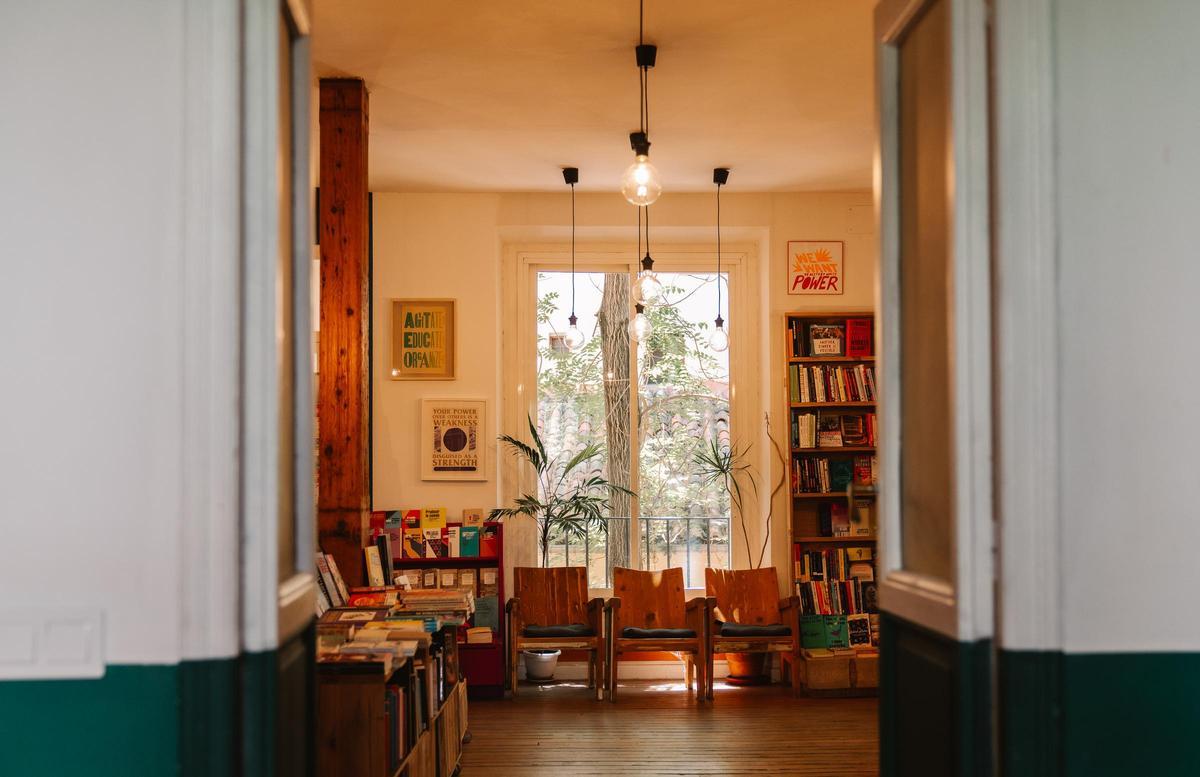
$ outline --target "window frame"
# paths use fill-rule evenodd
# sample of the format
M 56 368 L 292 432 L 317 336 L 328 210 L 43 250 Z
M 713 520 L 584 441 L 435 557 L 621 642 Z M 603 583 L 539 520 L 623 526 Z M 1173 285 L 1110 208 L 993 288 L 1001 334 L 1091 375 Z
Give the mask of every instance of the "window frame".
M 537 412 L 536 306 L 538 273 L 570 271 L 570 243 L 506 245 L 503 258 L 502 337 L 502 424 L 505 433 L 524 437 L 526 415 Z M 754 387 L 761 358 L 759 345 L 745 335 L 756 326 L 747 269 L 755 259 L 754 246 L 735 244 L 722 251 L 722 274 L 726 276 L 727 321 L 730 334 L 729 362 L 730 384 L 730 431 L 739 442 L 743 420 L 756 417 L 763 397 Z M 576 244 L 575 267 L 577 273 L 624 271 L 635 275 L 640 266 L 633 243 Z M 654 247 L 655 271 L 660 272 L 713 273 L 716 268 L 716 251 L 703 244 L 672 244 Z M 537 546 L 532 521 L 518 519 L 507 532 L 506 566 L 537 566 Z M 498 467 L 501 503 L 509 504 L 521 489 L 534 486 L 530 474 L 501 451 Z M 633 499 L 629 526 L 632 563 L 640 567 L 641 522 L 639 499 Z M 745 544 L 730 515 L 730 539 L 731 567 L 743 568 L 737 559 L 746 557 Z M 630 476 L 635 492 L 639 483 L 639 456 L 632 455 Z M 636 387 L 639 377 L 636 351 L 631 351 L 630 380 Z M 769 461 L 761 457 L 753 462 L 760 472 L 770 473 Z M 761 540 L 763 525 L 757 525 L 751 538 L 752 548 Z M 590 588 L 592 596 L 611 596 L 611 588 Z M 758 503 L 747 501 L 751 514 L 759 514 Z M 755 448 L 763 449 L 756 431 L 753 440 Z M 688 588 L 689 593 L 703 592 L 701 588 Z M 741 393 L 738 386 L 748 386 L 752 389 Z M 637 405 L 631 402 L 631 414 Z

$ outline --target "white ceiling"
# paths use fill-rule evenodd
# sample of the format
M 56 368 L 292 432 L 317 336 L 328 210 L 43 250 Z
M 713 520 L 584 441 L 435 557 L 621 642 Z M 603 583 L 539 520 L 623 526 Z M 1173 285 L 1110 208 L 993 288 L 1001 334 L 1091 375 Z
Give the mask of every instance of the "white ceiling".
M 555 191 L 563 186 L 559 168 L 573 164 L 581 169 L 580 190 L 616 190 L 621 172 L 633 160 L 627 136 L 638 125 L 638 80 L 633 48 L 637 41 L 637 0 L 315 0 L 313 55 L 317 75 L 363 77 L 370 92 L 370 186 L 376 191 Z M 873 0 L 646 0 L 646 41 L 659 46 L 658 65 L 650 74 L 651 159 L 661 172 L 667 192 L 708 190 L 713 166 L 731 166 L 730 191 L 846 190 L 870 187 L 873 109 L 871 26 Z

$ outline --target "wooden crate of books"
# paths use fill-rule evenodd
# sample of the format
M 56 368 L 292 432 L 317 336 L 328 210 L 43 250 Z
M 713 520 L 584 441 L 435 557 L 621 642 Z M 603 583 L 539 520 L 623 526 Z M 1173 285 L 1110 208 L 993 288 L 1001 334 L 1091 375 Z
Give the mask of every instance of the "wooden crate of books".
M 806 653 L 798 664 L 798 669 L 802 686 L 809 691 L 843 689 L 851 687 L 851 670 L 852 656 L 828 655 L 828 656 Z
M 851 696 L 874 695 L 879 684 L 878 653 L 836 652 L 818 649 L 803 651 L 795 666 L 803 693 L 814 696 Z

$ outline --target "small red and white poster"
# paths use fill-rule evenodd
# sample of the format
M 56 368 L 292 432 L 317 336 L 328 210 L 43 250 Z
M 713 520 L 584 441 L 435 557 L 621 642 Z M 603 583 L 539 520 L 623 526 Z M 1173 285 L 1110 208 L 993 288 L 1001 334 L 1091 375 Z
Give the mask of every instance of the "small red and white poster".
M 788 290 L 789 295 L 840 295 L 844 293 L 844 264 L 843 260 L 844 246 L 843 241 L 788 241 L 787 246 Z

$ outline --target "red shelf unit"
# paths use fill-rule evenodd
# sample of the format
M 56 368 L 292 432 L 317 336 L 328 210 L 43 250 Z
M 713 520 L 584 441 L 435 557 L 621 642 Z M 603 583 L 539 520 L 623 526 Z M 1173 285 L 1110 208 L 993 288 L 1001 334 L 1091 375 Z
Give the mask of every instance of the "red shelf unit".
M 432 558 L 394 558 L 393 563 L 394 569 L 453 568 L 473 568 L 477 570 L 476 579 L 478 587 L 481 581 L 480 569 L 494 567 L 497 571 L 497 606 L 498 616 L 497 631 L 493 642 L 488 644 L 469 644 L 462 642 L 458 643 L 460 666 L 463 676 L 468 680 L 467 689 L 469 698 L 476 699 L 503 698 L 505 690 L 505 618 L 504 605 L 506 598 L 503 551 L 504 547 L 504 528 L 502 523 L 488 522 L 484 526 L 496 529 L 498 554 L 494 556 Z M 465 639 L 465 629 L 462 635 Z

